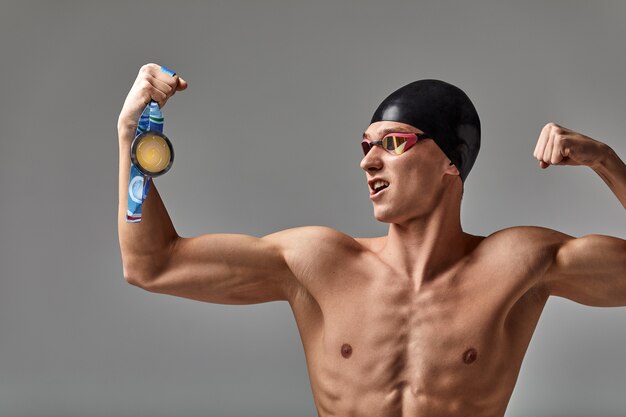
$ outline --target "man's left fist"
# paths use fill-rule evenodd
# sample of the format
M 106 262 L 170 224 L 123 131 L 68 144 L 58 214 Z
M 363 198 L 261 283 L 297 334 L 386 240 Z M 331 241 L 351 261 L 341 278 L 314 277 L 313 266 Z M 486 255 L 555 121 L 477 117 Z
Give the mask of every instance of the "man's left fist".
M 607 153 L 607 145 L 603 143 L 581 134 L 558 125 L 556 123 L 550 122 L 543 127 L 537 142 L 533 155 L 539 162 L 539 166 L 544 169 L 551 165 L 581 165 L 593 167 L 598 165 Z

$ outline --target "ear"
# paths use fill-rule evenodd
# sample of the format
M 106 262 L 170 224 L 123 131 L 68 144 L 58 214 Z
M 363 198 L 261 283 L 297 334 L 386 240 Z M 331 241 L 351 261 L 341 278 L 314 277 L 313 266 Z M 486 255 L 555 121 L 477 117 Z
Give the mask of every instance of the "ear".
M 444 170 L 445 173 L 451 175 L 456 176 L 460 176 L 460 173 L 458 169 L 450 160 L 446 159 L 445 162 L 447 165 Z

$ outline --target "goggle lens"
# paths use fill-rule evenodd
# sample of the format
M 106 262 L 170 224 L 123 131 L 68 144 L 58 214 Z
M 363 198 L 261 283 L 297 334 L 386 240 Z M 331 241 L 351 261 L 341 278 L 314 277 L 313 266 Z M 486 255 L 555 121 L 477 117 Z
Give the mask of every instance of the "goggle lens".
M 384 148 L 398 155 L 403 153 L 406 142 L 406 138 L 402 137 L 394 136 L 388 136 L 383 139 L 383 144 Z

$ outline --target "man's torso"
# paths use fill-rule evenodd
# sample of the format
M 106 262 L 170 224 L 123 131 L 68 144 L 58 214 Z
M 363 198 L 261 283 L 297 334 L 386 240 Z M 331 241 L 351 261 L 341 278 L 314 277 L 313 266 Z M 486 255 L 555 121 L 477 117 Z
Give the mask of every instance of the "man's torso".
M 520 227 L 502 230 L 487 237 L 474 236 L 475 247 L 464 258 L 435 278 L 426 281 L 406 276 L 378 256 L 376 250 L 384 244 L 384 238 L 354 239 L 335 231 L 324 231 L 328 238 L 307 244 L 308 255 L 293 256 L 289 262 L 300 283 L 289 299 L 302 338 L 314 398 L 320 416 L 466 416 L 499 417 L 503 415 L 514 387 L 525 352 L 548 296 L 540 280 L 550 260 L 546 242 L 541 242 L 541 229 Z

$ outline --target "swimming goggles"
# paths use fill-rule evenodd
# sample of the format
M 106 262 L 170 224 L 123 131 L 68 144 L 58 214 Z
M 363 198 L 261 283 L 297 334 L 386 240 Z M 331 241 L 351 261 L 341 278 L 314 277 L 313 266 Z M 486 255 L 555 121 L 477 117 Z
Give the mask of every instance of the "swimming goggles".
M 375 146 L 381 146 L 386 151 L 395 155 L 399 155 L 405 152 L 413 146 L 418 140 L 427 135 L 423 133 L 391 133 L 377 141 L 372 141 L 368 139 L 363 139 L 361 143 L 364 154 L 365 155 Z

